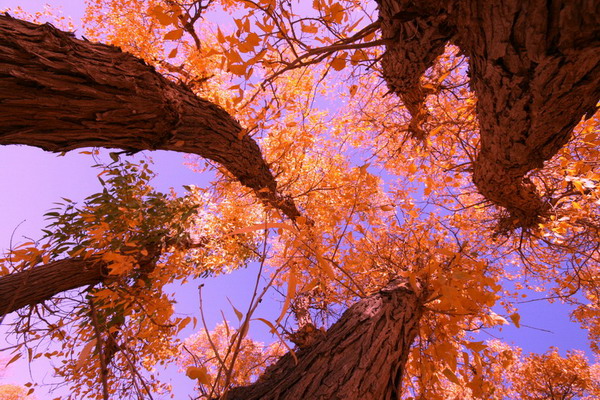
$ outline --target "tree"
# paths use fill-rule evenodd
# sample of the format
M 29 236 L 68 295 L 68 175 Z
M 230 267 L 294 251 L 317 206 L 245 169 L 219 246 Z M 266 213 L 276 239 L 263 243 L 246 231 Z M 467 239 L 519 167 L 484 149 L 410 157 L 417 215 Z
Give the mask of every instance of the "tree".
M 20 386 L 8 384 L 6 385 L 0 385 L 0 399 L 5 400 L 20 400 L 28 398 L 26 397 L 27 390 Z
M 578 352 L 568 354 L 566 358 L 561 357 L 556 349 L 552 350 L 542 355 L 532 354 L 528 356 L 517 370 L 512 378 L 514 390 L 522 399 L 558 399 L 589 398 L 597 397 L 599 392 L 598 382 L 593 377 L 593 373 L 584 356 Z
M 419 79 L 443 51 L 447 42 L 455 43 L 468 58 L 472 89 L 478 98 L 477 115 L 480 123 L 481 147 L 473 166 L 474 182 L 482 194 L 495 203 L 504 207 L 525 227 L 538 223 L 538 217 L 548 212 L 550 199 L 544 201 L 526 176 L 533 168 L 539 168 L 566 144 L 574 127 L 584 115 L 590 116 L 595 112 L 600 88 L 598 68 L 598 30 L 595 15 L 598 6 L 597 2 L 576 2 L 556 1 L 549 5 L 541 2 L 489 2 L 484 5 L 474 1 L 447 2 L 443 1 L 420 2 L 391 0 L 381 1 L 382 35 L 393 39 L 382 59 L 384 76 L 391 90 L 401 95 L 416 119 L 423 119 L 425 90 L 419 85 Z
M 174 358 L 172 337 L 192 320 L 174 317 L 164 285 L 178 279 L 212 273 L 256 259 L 272 273 L 271 284 L 286 288 L 285 303 L 275 330 L 290 309 L 298 321 L 298 333 L 313 332 L 295 356 L 284 357 L 253 385 L 229 391 L 229 398 L 417 398 L 446 398 L 453 385 L 466 388 L 474 398 L 481 398 L 488 388 L 482 355 L 489 346 L 473 339 L 467 332 L 508 322 L 490 310 L 501 295 L 508 319 L 520 323 L 508 290 L 499 285 L 502 277 L 522 274 L 518 285 L 547 285 L 551 294 L 579 305 L 576 315 L 597 341 L 598 183 L 596 117 L 574 128 L 585 113 L 591 118 L 600 94 L 598 5 L 593 2 L 511 2 L 381 1 L 375 11 L 356 2 L 315 1 L 309 10 L 296 11 L 290 2 L 257 1 L 218 2 L 232 14 L 236 31 L 209 30 L 199 22 L 217 2 L 151 2 L 96 0 L 88 10 L 89 36 L 108 40 L 147 62 L 114 48 L 76 39 L 47 25 L 39 27 L 7 17 L 0 17 L 1 144 L 31 144 L 54 152 L 87 146 L 116 147 L 130 153 L 145 149 L 163 149 L 193 153 L 220 164 L 222 177 L 210 191 L 190 187 L 182 199 L 161 195 L 150 188 L 148 167 L 126 163 L 106 168 L 105 190 L 78 206 L 70 204 L 48 214 L 53 220 L 42 244 L 25 245 L 5 258 L 18 270 L 0 278 L 0 303 L 4 313 L 29 306 L 16 331 L 39 339 L 31 319 L 49 314 L 59 322 L 47 323 L 44 332 L 64 342 L 65 375 L 77 383 L 72 396 L 103 396 L 160 390 L 158 382 L 145 382 L 138 368 Z M 312 328 L 313 318 L 357 301 L 326 334 Z M 238 353 L 260 295 L 245 314 L 229 350 Z M 86 286 L 71 313 L 56 298 L 63 291 Z M 328 114 L 317 106 L 329 93 L 345 102 L 336 114 Z M 409 116 L 393 96 L 386 96 L 380 79 L 372 70 L 381 73 L 390 90 L 400 96 Z M 78 315 L 77 335 L 67 335 L 68 315 Z M 384 186 L 374 167 L 394 177 Z M 466 63 L 477 106 L 467 88 Z M 55 307 L 41 308 L 41 302 L 53 297 Z M 421 189 L 428 199 L 421 203 L 413 193 Z M 575 294 L 581 291 L 590 302 L 583 304 Z M 470 172 L 476 187 L 483 198 L 470 187 Z M 251 136 L 262 137 L 260 148 Z M 49 286 L 48 276 L 60 278 Z M 95 362 L 82 362 L 92 353 Z
M 28 392 L 27 388 L 18 385 L 10 384 L 0 384 L 0 399 L 5 400 L 23 400 L 28 399 L 33 400 L 34 398 L 28 396 Z M 4 375 L 6 368 L 4 359 L 2 360 L 2 364 L 0 368 L 0 378 Z

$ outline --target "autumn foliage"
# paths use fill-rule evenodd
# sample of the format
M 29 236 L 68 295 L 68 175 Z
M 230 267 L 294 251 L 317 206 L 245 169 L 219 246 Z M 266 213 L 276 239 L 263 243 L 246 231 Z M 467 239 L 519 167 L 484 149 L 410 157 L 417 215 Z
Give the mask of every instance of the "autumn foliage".
M 599 367 L 579 352 L 554 349 L 534 355 L 482 335 L 482 331 L 509 324 L 520 327 L 519 302 L 532 294 L 572 305 L 572 318 L 587 330 L 592 351 L 600 352 L 599 242 L 600 222 L 599 117 L 594 109 L 576 109 L 576 123 L 537 147 L 517 140 L 491 150 L 504 126 L 492 126 L 480 76 L 471 79 L 477 53 L 458 32 L 464 21 L 454 21 L 450 10 L 430 12 L 436 1 L 425 1 L 422 9 L 408 1 L 361 2 L 352 0 L 300 2 L 272 0 L 90 0 L 84 21 L 86 40 L 113 44 L 143 61 L 172 81 L 239 121 L 240 150 L 233 160 L 196 153 L 189 158 L 193 170 L 216 173 L 207 187 L 185 186 L 183 193 L 159 193 L 153 188 L 150 162 L 128 160 L 128 150 L 111 152 L 107 161 L 97 165 L 103 190 L 78 205 L 67 198 L 47 213 L 48 225 L 39 241 L 21 244 L 4 254 L 0 280 L 55 263 L 80 263 L 99 272 L 87 285 L 75 291 L 55 293 L 18 310 L 12 322 L 21 347 L 31 360 L 41 357 L 62 360 L 55 372 L 69 384 L 69 399 L 149 398 L 170 393 L 170 387 L 155 376 L 156 365 L 178 365 L 182 373 L 197 381 L 197 398 L 211 399 L 235 387 L 250 385 L 285 352 L 302 359 L 349 306 L 385 290 L 388 283 L 399 280 L 418 301 L 414 335 L 407 335 L 405 361 L 389 379 L 390 393 L 404 399 L 593 399 L 600 395 Z M 234 307 L 237 323 L 224 322 L 213 329 L 202 324 L 202 315 L 177 315 L 174 289 L 198 278 L 223 274 L 248 266 L 259 274 L 251 303 L 242 312 Z M 270 183 L 261 189 L 235 164 L 256 142 L 260 151 L 256 159 Z M 273 320 L 257 319 L 253 313 L 272 291 L 280 294 L 281 308 Z M 265 347 L 247 336 L 250 323 L 267 325 L 278 341 Z M 585 80 L 585 104 L 598 102 L 598 67 Z M 485 178 L 507 170 L 500 195 Z M 419 60 L 409 47 L 427 40 L 432 51 Z M 548 95 L 533 83 L 521 84 L 526 96 Z M 507 163 L 518 150 L 541 159 Z M 179 332 L 192 325 L 197 333 L 183 341 Z M 597 38 L 584 47 L 600 49 Z M 404 38 L 394 43 L 393 29 Z M 491 172 L 490 163 L 505 169 Z

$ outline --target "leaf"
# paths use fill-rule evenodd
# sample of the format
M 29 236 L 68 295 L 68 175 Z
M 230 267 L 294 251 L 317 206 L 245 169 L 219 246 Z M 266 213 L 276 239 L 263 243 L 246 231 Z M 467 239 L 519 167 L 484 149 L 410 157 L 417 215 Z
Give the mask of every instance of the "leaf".
M 412 273 L 408 276 L 409 282 L 409 284 L 414 293 L 419 294 L 420 294 L 420 291 L 419 286 L 416 277 L 417 276 L 413 273 Z
M 446 368 L 443 370 L 443 374 L 453 383 L 460 386 L 461 384 L 460 380 L 458 378 L 453 371 L 452 371 L 448 368 Z
M 370 165 L 370 163 L 366 163 L 359 167 L 359 170 L 361 174 L 365 174 L 366 173 L 368 168 Z
M 203 366 L 199 367 L 192 366 L 187 368 L 186 372 L 186 376 L 187 376 L 191 379 L 197 379 L 199 383 L 206 385 L 210 385 L 210 377 L 208 374 L 207 368 Z
M 465 343 L 465 346 L 471 350 L 477 353 L 478 353 L 487 348 L 488 346 L 483 343 L 482 341 L 477 341 L 479 342 L 469 342 Z
M 250 323 L 249 325 L 249 320 L 245 320 L 243 324 L 239 331 L 240 336 L 240 340 L 244 338 L 247 334 L 249 329 Z
M 331 6 L 330 10 L 332 21 L 335 23 L 341 23 L 343 19 L 345 13 L 343 12 L 345 11 L 343 6 L 338 2 L 336 2 Z
M 192 320 L 190 316 L 187 317 L 180 321 L 177 328 L 179 332 L 185 328 L 191 321 Z
M 293 349 L 289 347 L 285 340 L 284 339 L 276 329 L 274 325 L 269 321 L 265 319 L 261 318 L 255 318 L 258 320 L 264 323 L 271 329 L 270 332 L 276 334 L 280 341 L 287 349 L 290 353 L 294 359 L 296 364 L 298 364 L 298 360 L 296 355 Z
M 260 37 L 256 34 L 256 33 L 252 32 L 248 34 L 245 40 L 245 43 L 249 45 L 253 48 L 257 46 L 258 46 L 261 41 Z
M 175 29 L 165 34 L 164 39 L 165 40 L 172 40 L 170 41 L 179 40 L 183 35 L 183 29 Z
M 358 65 L 359 62 L 367 59 L 367 56 L 365 52 L 361 49 L 357 50 L 352 54 L 350 59 L 351 63 L 353 66 Z
M 281 313 L 277 320 L 276 319 L 276 324 L 279 324 L 285 315 L 290 306 L 292 300 L 295 296 L 296 292 L 297 278 L 296 274 L 295 267 L 291 267 L 289 273 L 288 272 L 287 292 L 282 309 Z
M 6 367 L 18 360 L 21 356 L 21 353 L 18 353 L 10 359 L 5 365 L 5 367 Z
M 499 315 L 492 311 L 492 312 L 489 313 L 488 317 L 492 325 L 492 326 L 501 325 L 508 325 L 508 321 L 503 317 Z
M 581 182 L 577 180 L 573 180 L 572 183 L 575 187 L 581 194 L 585 194 L 585 190 Z
M 169 52 L 168 57 L 168 58 L 172 58 L 176 57 L 178 50 L 177 46 L 176 48 L 174 48 Z
M 226 40 L 225 37 L 219 27 L 217 27 L 217 40 L 221 43 L 225 43 Z
M 246 74 L 246 65 L 244 64 L 230 64 L 228 70 L 232 73 L 239 76 L 242 76 Z
M 438 133 L 443 129 L 443 125 L 440 125 L 436 127 L 429 132 L 429 136 L 434 136 Z
M 228 236 L 245 233 L 253 232 L 268 229 L 275 229 L 279 228 L 288 230 L 295 233 L 295 229 L 292 225 L 285 223 L 259 223 L 261 224 L 250 225 L 252 226 L 237 229 L 228 234 Z
M 311 24 L 305 25 L 307 24 L 302 24 L 301 29 L 304 32 L 312 34 L 316 34 L 318 31 L 318 27 L 315 25 Z
M 319 247 L 318 249 L 318 246 L 315 252 L 318 263 L 318 264 L 322 270 L 326 273 L 329 278 L 333 280 L 335 279 L 335 275 L 333 270 L 331 266 L 327 260 L 325 260 Z
M 75 370 L 78 371 L 87 363 L 89 362 L 89 357 L 92 350 L 96 345 L 96 339 L 94 338 L 85 345 L 80 354 L 79 357 L 75 366 Z
M 234 311 L 239 322 L 240 320 L 240 323 L 243 317 L 243 314 L 235 307 L 229 298 L 230 297 L 226 297 L 227 299 Z
M 440 84 L 449 76 L 452 71 L 448 71 L 438 77 L 437 80 L 438 84 Z
M 346 60 L 342 58 L 334 58 L 330 63 L 331 67 L 335 70 L 338 71 L 340 71 L 345 68 L 346 64 Z
M 156 6 L 147 12 L 150 16 L 154 16 L 159 22 L 162 26 L 167 26 L 172 24 L 176 22 L 178 20 L 177 19 L 167 14 L 163 8 L 159 5 Z
M 258 320 L 262 322 L 267 325 L 270 329 L 270 333 L 274 333 L 273 334 L 277 333 L 277 331 L 274 325 L 269 321 L 263 318 L 256 318 L 256 320 Z
M 521 320 L 520 314 L 516 313 L 510 315 L 510 318 L 514 325 L 518 328 L 520 328 L 520 318 Z

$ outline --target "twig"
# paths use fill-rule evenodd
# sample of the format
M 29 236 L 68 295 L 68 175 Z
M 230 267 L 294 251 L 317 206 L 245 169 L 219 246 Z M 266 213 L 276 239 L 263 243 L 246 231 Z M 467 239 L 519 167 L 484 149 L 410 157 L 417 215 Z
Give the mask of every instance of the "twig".
M 90 296 L 88 301 L 90 308 L 91 317 L 94 330 L 96 337 L 96 350 L 98 354 L 101 369 L 100 373 L 100 377 L 102 385 L 102 394 L 104 400 L 109 400 L 109 394 L 107 378 L 108 369 L 104 355 L 103 342 L 98 324 L 98 320 L 93 298 Z

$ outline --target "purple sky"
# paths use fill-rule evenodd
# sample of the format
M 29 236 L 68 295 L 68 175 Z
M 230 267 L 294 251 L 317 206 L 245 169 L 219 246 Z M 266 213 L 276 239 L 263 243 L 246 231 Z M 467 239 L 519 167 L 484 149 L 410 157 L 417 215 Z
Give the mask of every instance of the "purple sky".
M 90 156 L 82 155 L 75 151 L 61 157 L 37 149 L 20 146 L 0 146 L 0 186 L 2 190 L 0 196 L 0 248 L 7 249 L 13 236 L 13 245 L 25 241 L 24 237 L 37 238 L 44 223 L 42 215 L 63 196 L 78 201 L 100 189 L 96 176 L 98 171 L 89 167 L 94 163 Z M 496 330 L 490 331 L 494 336 L 523 347 L 525 351 L 543 352 L 553 345 L 561 348 L 561 353 L 572 348 L 588 349 L 585 332 L 569 321 L 568 308 L 559 304 L 550 305 L 541 302 L 522 305 L 522 324 L 552 331 L 551 333 L 525 328 L 504 327 L 502 332 Z M 248 282 L 255 279 L 255 272 L 252 267 L 229 276 L 209 281 L 205 287 L 204 302 L 210 305 L 207 315 L 210 329 L 221 319 L 219 310 L 223 310 L 231 321 L 236 320 L 225 297 L 229 296 L 239 309 L 244 309 L 251 294 L 251 288 Z M 202 185 L 206 178 L 191 171 L 183 165 L 183 156 L 179 154 L 155 151 L 151 155 L 155 162 L 154 170 L 159 174 L 154 183 L 158 190 L 165 191 L 172 187 L 181 192 L 184 184 Z M 63 7 L 63 15 L 72 17 L 76 24 L 81 17 L 85 6 L 83 1 L 0 0 L 0 9 L 20 6 L 30 12 L 41 10 L 46 2 Z M 178 307 L 178 312 L 198 315 L 197 283 L 192 283 L 182 290 L 185 299 Z M 0 383 L 24 383 L 30 380 L 27 364 L 20 362 L 11 367 L 6 377 L 0 377 Z M 184 376 L 178 376 L 171 370 L 167 376 L 173 377 L 176 398 L 185 398 L 192 393 L 193 382 Z M 45 371 L 48 366 L 41 362 L 32 365 L 33 377 L 40 382 L 50 380 Z M 269 340 L 269 336 L 260 327 L 256 327 L 254 336 L 262 340 Z M 279 305 L 273 304 L 258 313 L 268 318 Z M 38 399 L 52 398 L 41 388 L 36 390 Z M 4 336 L 0 328 L 0 349 L 6 346 Z M 494 338 L 484 333 L 481 340 Z M 8 357 L 5 352 L 0 357 Z

